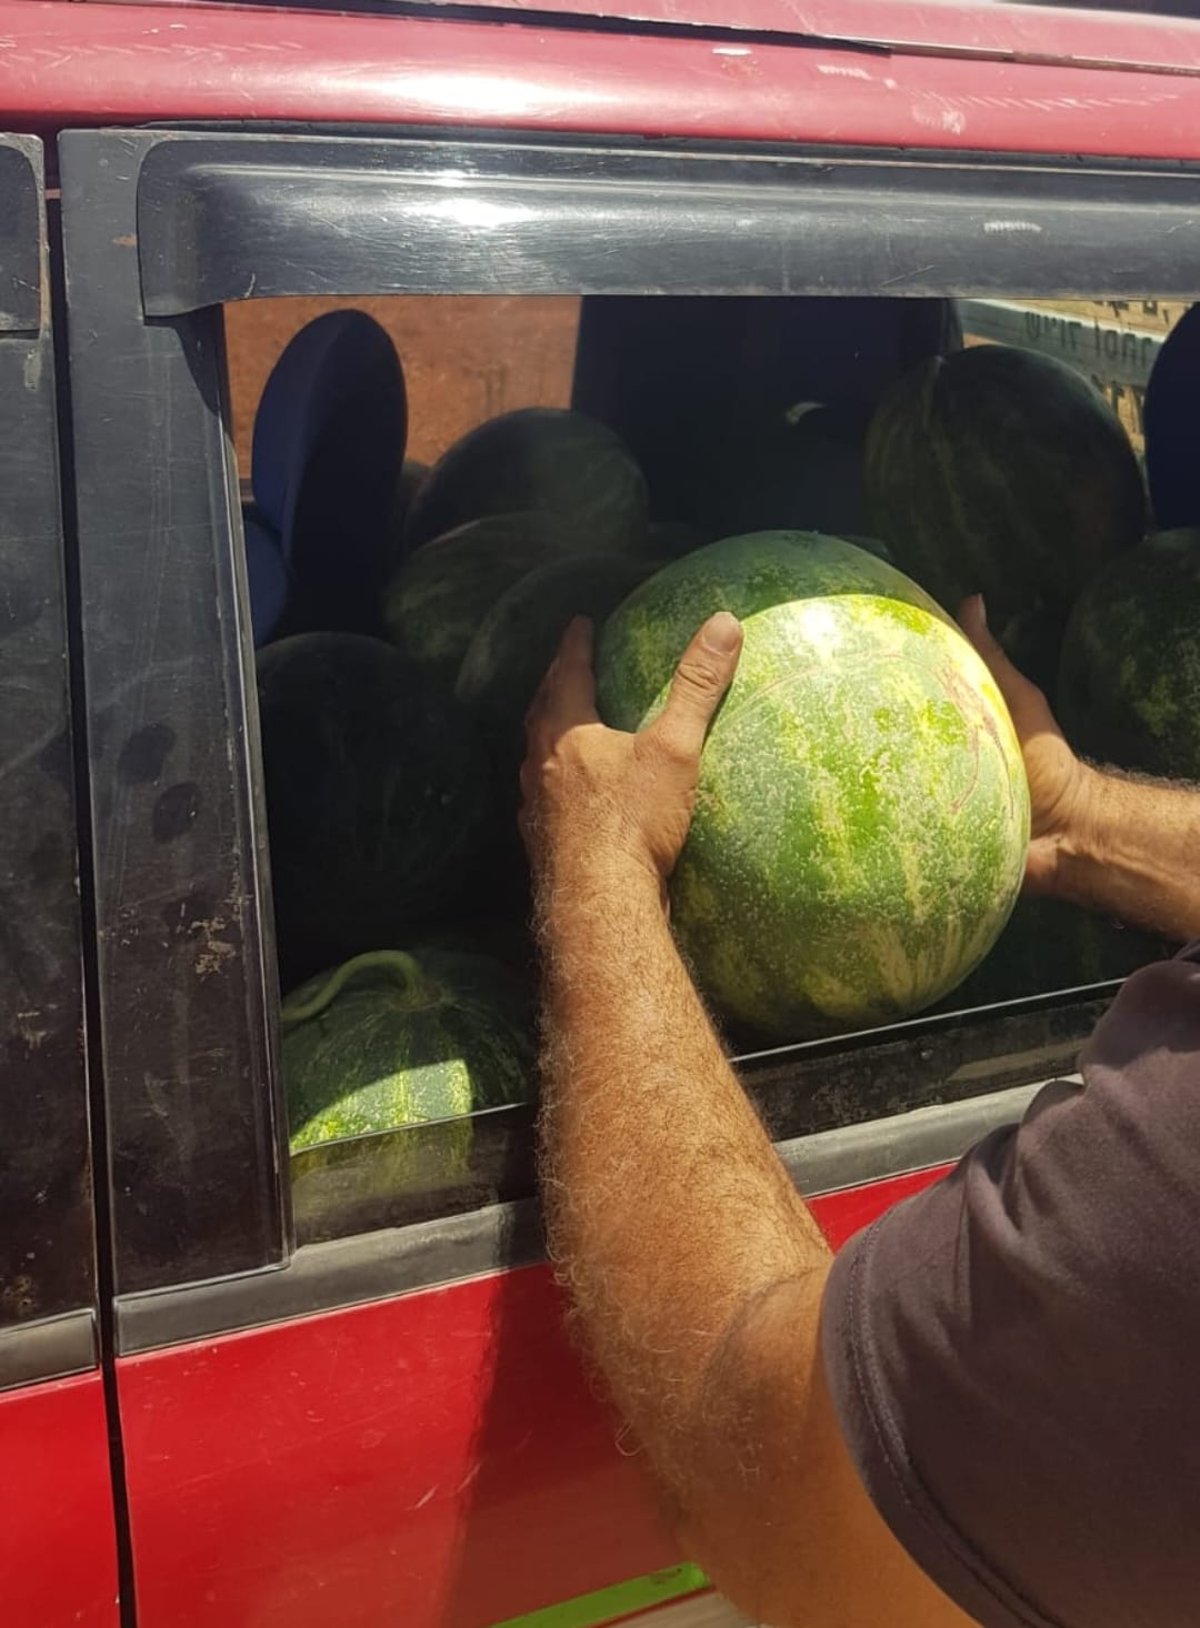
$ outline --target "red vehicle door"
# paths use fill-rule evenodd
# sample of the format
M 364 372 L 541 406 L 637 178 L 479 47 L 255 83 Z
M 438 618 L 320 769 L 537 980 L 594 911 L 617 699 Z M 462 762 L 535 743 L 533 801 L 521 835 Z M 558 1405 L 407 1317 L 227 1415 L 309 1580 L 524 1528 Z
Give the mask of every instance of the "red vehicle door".
M 678 1622 L 734 1621 L 672 1546 L 641 1475 L 568 1350 L 533 1201 L 531 1110 L 513 1107 L 473 1116 L 468 1144 L 449 1121 L 290 1156 L 277 1067 L 277 986 L 241 513 L 226 376 L 226 309 L 249 300 L 336 295 L 339 300 L 582 298 L 579 380 L 603 412 L 602 371 L 585 364 L 588 331 L 619 347 L 623 330 L 589 317 L 614 296 L 667 314 L 753 292 L 799 359 L 795 401 L 807 399 L 799 334 L 837 324 L 831 293 L 907 333 L 910 299 L 1186 294 L 1192 271 L 1181 254 L 1200 181 L 1176 167 L 1041 158 L 704 145 L 403 130 L 386 130 L 136 129 L 66 133 L 60 143 L 97 929 L 100 1041 L 109 1125 L 119 1403 L 139 1628 L 369 1628 L 398 1621 L 415 1628 L 612 1623 L 673 1600 Z M 945 1012 L 871 1033 L 742 1056 L 738 1066 L 781 1149 L 835 1241 L 946 1168 L 979 1134 L 1016 1116 L 1036 1083 L 1064 1072 L 1111 990 L 1106 984 Z M 455 59 L 455 26 L 444 23 L 446 63 Z
M 117 1628 L 117 1555 L 104 1388 L 98 1361 L 96 1250 L 84 1029 L 83 969 L 72 723 L 68 699 L 67 591 L 59 494 L 54 354 L 42 148 L 32 137 L 0 136 L 0 1459 L 5 1487 L 0 1553 L 5 1620 L 16 1628 Z

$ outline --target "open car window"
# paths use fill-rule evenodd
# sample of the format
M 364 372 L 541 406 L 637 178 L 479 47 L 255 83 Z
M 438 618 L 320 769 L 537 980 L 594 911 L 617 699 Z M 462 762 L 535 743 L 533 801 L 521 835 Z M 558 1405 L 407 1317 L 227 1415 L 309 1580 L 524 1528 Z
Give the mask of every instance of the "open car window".
M 1141 546 L 1148 474 L 1171 526 L 1188 527 L 1189 486 L 1167 434 L 1156 466 L 1146 391 L 1162 356 L 1185 357 L 1192 284 L 1163 224 L 1190 211 L 1197 179 L 1183 169 L 907 161 L 856 154 L 343 136 L 147 132 L 64 137 L 64 193 L 73 305 L 72 356 L 93 810 L 98 810 L 97 900 L 120 1288 L 125 1297 L 295 1262 L 338 1239 L 480 1216 L 533 1195 L 532 965 L 527 889 L 514 822 L 520 712 L 570 610 L 609 616 L 638 584 L 715 539 L 770 530 L 835 535 L 922 576 L 921 556 L 892 525 L 908 465 L 894 460 L 882 513 L 864 458 L 873 423 L 914 376 L 982 353 L 1010 357 L 1034 406 L 1048 366 L 1085 429 L 1077 458 L 1049 469 L 1047 439 L 1013 452 L 1026 495 L 1052 489 L 1063 516 L 1100 513 L 1099 540 L 1063 543 L 1073 567 L 1006 565 L 994 579 L 1015 657 L 1053 691 L 1075 602 L 1114 555 Z M 1024 905 L 941 982 L 813 1024 L 758 1010 L 707 980 L 748 1087 L 783 1145 L 970 1102 L 1072 1071 L 1076 1048 L 1124 973 L 1172 946 L 1072 912 Z M 1082 732 L 1098 714 L 1087 667 L 1073 701 Z M 959 561 L 956 537 L 947 577 L 924 584 L 946 603 Z M 1187 775 L 1186 747 L 1174 740 L 1166 769 Z M 118 455 L 136 427 L 140 455 Z

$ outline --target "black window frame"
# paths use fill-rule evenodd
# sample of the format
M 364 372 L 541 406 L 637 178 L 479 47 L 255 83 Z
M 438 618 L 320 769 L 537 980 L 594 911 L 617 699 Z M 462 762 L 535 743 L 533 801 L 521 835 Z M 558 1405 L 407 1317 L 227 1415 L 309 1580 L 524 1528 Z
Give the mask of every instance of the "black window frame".
M 198 129 L 68 132 L 60 142 L 99 944 L 99 980 L 121 1348 L 127 1350 L 458 1276 L 535 1254 L 529 1108 L 479 1115 L 470 1173 L 439 1193 L 369 1193 L 367 1148 L 346 1143 L 336 1191 L 364 1176 L 358 1209 L 332 1214 L 321 1168 L 298 1162 L 294 1204 L 275 1051 L 275 975 L 246 590 L 238 545 L 238 483 L 230 444 L 220 306 L 235 300 L 285 295 L 682 293 L 1116 297 L 1191 295 L 1199 285 L 1200 168 L 1184 165 L 954 154 L 736 147 L 447 132 Z M 857 1171 L 869 1146 L 876 1176 L 923 1157 L 908 1131 L 915 1110 L 939 1104 L 967 1130 L 1032 1082 L 1071 1072 L 1079 1043 L 1112 993 L 1108 984 L 741 1059 L 742 1073 L 790 1161 L 801 1171 L 806 1137 L 828 1136 Z M 439 1125 L 401 1133 L 437 1147 Z
M 69 665 L 67 587 L 60 491 L 54 329 L 50 295 L 48 223 L 42 143 L 32 136 L 0 135 L 0 1150 L 0 1390 L 82 1371 L 97 1364 L 97 1274 L 84 1010 L 84 954 Z

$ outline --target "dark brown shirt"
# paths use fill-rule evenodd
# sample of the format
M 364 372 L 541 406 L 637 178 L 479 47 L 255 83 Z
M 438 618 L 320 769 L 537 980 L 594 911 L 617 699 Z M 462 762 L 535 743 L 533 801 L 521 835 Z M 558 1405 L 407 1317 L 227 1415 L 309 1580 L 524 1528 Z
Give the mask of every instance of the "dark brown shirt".
M 944 1181 L 892 1210 L 849 1244 L 836 1261 L 826 1295 L 823 1336 L 827 1369 L 846 1440 L 875 1505 L 912 1558 L 966 1612 L 990 1628 L 1197 1628 L 1200 1607 L 1200 944 L 1177 959 L 1146 968 L 1129 980 L 1083 1050 L 1083 1089 L 1057 1082 L 1040 1092 L 1020 1124 L 990 1135 Z

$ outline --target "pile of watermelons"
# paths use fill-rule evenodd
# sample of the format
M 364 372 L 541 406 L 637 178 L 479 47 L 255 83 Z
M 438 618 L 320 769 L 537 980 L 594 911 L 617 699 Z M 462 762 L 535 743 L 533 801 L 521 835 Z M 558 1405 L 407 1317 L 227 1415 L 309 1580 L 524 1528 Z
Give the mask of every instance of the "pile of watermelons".
M 1164 947 L 1066 908 L 1015 902 L 1030 814 L 1019 748 L 990 677 L 946 613 L 979 588 L 1013 658 L 1052 693 L 1079 750 L 1132 769 L 1200 776 L 1200 529 L 1200 507 L 1175 506 L 1170 534 L 1149 537 L 1142 472 L 1118 419 L 1086 381 L 1053 361 L 1000 347 L 957 348 L 920 363 L 866 412 L 810 405 L 775 416 L 737 466 L 698 467 L 685 523 L 664 512 L 623 438 L 592 416 L 548 407 L 509 413 L 473 429 L 428 469 L 407 462 L 404 375 L 387 334 L 361 312 L 337 312 L 305 328 L 281 359 L 259 409 L 245 519 L 283 1016 L 283 1060 L 294 1148 L 525 1099 L 533 1086 L 528 888 L 515 822 L 523 715 L 568 621 L 577 613 L 597 621 L 600 709 L 613 725 L 635 729 L 655 713 L 687 636 L 716 608 L 741 616 L 747 639 L 736 683 L 709 737 L 694 830 L 673 885 L 673 923 L 700 982 L 739 1044 L 866 1028 L 944 1002 L 963 1006 L 1119 976 Z

